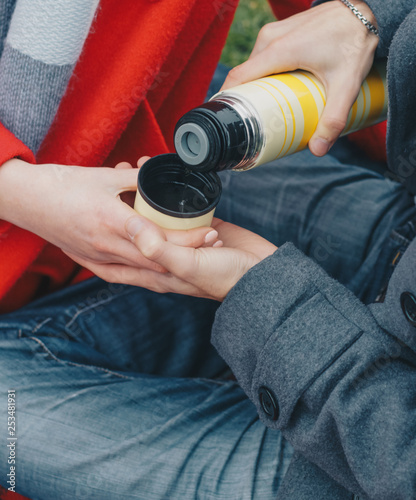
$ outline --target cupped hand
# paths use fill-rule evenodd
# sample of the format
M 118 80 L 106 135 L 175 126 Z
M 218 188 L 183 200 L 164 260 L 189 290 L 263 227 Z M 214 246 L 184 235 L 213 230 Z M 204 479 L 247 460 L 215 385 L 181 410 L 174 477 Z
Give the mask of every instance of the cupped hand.
M 322 81 L 326 91 L 326 105 L 315 132 L 308 144 L 312 153 L 318 156 L 325 155 L 346 126 L 348 114 L 358 95 L 361 85 L 371 68 L 379 38 L 369 31 L 345 5 L 338 1 L 331 1 L 315 7 L 284 20 L 268 24 L 261 29 L 252 53 L 247 61 L 231 70 L 223 86 L 222 90 L 268 75 L 301 69 L 309 71 Z M 353 3 L 372 24 L 377 24 L 369 7 L 361 0 Z
M 261 237 L 249 231 L 229 223 L 214 218 L 213 226 L 218 233 L 220 239 L 211 247 L 191 248 L 180 243 L 181 235 L 178 230 L 177 242 L 169 240 L 161 229 L 143 217 L 138 216 L 130 221 L 135 224 L 134 230 L 127 227 L 138 250 L 147 258 L 165 268 L 169 273 L 162 274 L 147 270 L 142 270 L 131 276 L 133 284 L 161 293 L 170 292 L 208 298 L 220 301 L 224 299 L 230 290 L 248 270 L 275 251 L 277 247 Z
M 34 233 L 60 248 L 74 260 L 108 281 L 125 282 L 134 270 L 145 268 L 160 272 L 165 272 L 163 266 L 146 258 L 132 242 L 126 230 L 129 219 L 138 216 L 131 206 L 121 200 L 122 193 L 134 193 L 137 188 L 138 169 L 134 169 L 127 163 L 120 164 L 115 168 L 91 168 L 50 164 L 34 165 L 15 159 L 5 163 L 0 169 L 1 192 L 0 207 L 0 217 Z M 173 242 L 194 247 L 216 242 L 217 232 L 209 228 L 199 228 L 191 231 L 183 231 L 179 241 L 177 232 L 166 231 L 166 237 Z

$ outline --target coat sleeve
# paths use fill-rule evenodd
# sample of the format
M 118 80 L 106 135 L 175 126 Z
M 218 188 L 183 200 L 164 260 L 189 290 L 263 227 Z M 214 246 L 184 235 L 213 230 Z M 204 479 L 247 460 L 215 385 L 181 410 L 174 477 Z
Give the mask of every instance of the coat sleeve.
M 30 149 L 6 128 L 0 123 L 0 165 L 1 165 L 10 159 L 17 157 L 30 163 L 34 163 L 35 161 L 34 155 Z
M 416 6 L 416 0 L 364 0 L 366 4 L 370 7 L 377 21 L 380 40 L 377 55 L 380 57 L 387 57 L 390 46 L 394 36 L 400 26 L 409 14 Z
M 377 50 L 377 57 L 387 57 L 392 40 L 399 27 L 408 15 L 416 6 L 416 0 L 363 0 L 371 9 L 377 21 L 380 41 Z M 326 1 L 339 1 L 337 0 L 318 0 L 313 3 L 314 6 L 325 2 Z M 350 2 L 354 4 L 354 1 Z
M 287 471 L 283 478 L 283 480 L 279 487 L 276 500 L 315 500 L 319 499 L 342 500 L 353 500 L 353 495 L 330 477 L 318 467 L 306 459 L 298 453 L 294 453 Z M 362 496 L 360 500 L 365 500 Z
M 257 408 L 260 417 L 268 427 L 281 430 L 297 451 L 350 491 L 367 498 L 382 500 L 416 499 L 416 354 L 411 348 L 380 327 L 371 311 L 342 285 L 331 278 L 315 263 L 290 244 L 286 244 L 247 273 L 231 291 L 218 311 L 213 330 L 212 340 L 219 353 L 229 364 L 240 384 Z

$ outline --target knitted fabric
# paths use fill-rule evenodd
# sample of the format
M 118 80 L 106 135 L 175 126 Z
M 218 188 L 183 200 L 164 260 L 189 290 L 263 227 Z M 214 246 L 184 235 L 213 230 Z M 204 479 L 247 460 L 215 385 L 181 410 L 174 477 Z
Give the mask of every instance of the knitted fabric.
M 7 0 L 0 8 L 0 20 L 3 51 L 0 62 L 0 121 L 33 151 L 37 151 L 52 122 L 73 70 L 75 64 L 78 59 L 87 36 L 98 4 L 98 0 Z

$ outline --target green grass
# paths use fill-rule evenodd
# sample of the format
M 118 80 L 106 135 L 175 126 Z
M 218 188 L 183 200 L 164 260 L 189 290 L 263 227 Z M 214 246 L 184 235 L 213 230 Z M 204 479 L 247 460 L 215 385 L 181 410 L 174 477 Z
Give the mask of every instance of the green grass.
M 267 1 L 268 0 L 240 0 L 233 23 L 231 27 L 229 35 L 221 57 L 221 62 L 231 67 L 233 67 L 245 61 L 249 56 L 256 40 L 259 30 L 263 25 L 276 20 Z

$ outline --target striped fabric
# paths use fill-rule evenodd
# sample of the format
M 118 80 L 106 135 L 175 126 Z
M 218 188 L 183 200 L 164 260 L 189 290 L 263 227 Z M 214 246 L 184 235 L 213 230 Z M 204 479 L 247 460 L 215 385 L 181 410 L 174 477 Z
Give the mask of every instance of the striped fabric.
M 0 121 L 35 153 L 50 127 L 75 65 L 78 59 L 96 12 L 99 0 L 3 0 L 0 4 L 0 26 L 1 46 L 0 73 Z

